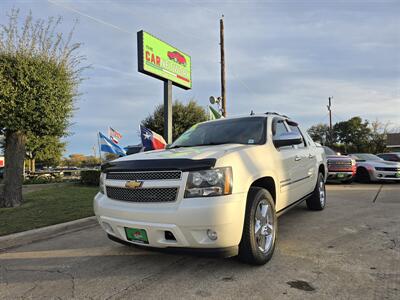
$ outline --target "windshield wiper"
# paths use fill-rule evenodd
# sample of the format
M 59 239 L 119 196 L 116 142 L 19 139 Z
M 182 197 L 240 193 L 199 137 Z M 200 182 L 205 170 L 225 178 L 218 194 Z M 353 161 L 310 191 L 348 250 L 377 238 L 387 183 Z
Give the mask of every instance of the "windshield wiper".
M 178 145 L 167 148 L 168 149 L 172 149 L 184 147 L 193 147 L 206 146 L 210 146 L 226 144 L 242 144 L 244 143 L 232 142 L 212 142 L 210 143 L 199 144 L 187 145 Z

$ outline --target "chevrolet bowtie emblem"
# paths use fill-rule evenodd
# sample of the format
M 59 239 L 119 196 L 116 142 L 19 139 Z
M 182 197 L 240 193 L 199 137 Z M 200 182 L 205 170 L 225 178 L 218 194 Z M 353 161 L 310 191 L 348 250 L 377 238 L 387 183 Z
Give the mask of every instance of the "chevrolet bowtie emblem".
M 134 189 L 139 188 L 143 185 L 143 182 L 141 181 L 128 181 L 125 183 L 125 187 L 130 189 Z

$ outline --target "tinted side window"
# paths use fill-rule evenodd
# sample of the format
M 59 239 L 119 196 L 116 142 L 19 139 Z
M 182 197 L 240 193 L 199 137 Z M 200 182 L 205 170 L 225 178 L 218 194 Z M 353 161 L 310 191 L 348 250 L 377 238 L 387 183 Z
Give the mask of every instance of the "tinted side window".
M 388 156 L 387 154 L 388 160 L 392 161 L 397 162 L 400 160 L 398 156 L 394 154 L 389 154 Z
M 284 133 L 287 133 L 288 131 L 284 123 L 284 120 L 280 119 L 275 119 L 273 123 L 272 132 L 274 137 L 277 137 Z
M 303 141 L 303 143 L 298 145 L 299 148 L 303 148 L 307 146 L 303 135 L 299 128 L 297 126 L 289 125 L 290 130 L 293 132 L 299 133 L 302 137 Z

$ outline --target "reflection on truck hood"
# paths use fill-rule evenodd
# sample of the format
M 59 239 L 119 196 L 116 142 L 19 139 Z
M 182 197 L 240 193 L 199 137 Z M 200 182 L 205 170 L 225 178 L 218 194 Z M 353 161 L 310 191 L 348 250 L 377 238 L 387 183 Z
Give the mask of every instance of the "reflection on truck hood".
M 205 146 L 187 147 L 178 148 L 161 150 L 157 150 L 139 153 L 127 156 L 120 158 L 116 161 L 120 162 L 124 161 L 137 160 L 162 159 L 174 159 L 179 158 L 198 159 L 215 158 L 217 159 L 223 156 L 232 152 L 241 150 L 247 148 L 252 145 L 232 144 L 221 144 L 223 145 L 208 146 L 210 145 Z M 254 145 L 255 148 L 257 145 Z

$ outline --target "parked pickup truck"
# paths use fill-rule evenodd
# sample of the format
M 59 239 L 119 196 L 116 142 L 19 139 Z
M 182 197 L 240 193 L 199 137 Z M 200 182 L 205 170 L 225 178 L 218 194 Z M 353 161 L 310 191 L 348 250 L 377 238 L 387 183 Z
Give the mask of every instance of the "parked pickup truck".
M 277 216 L 305 200 L 310 210 L 323 210 L 326 202 L 325 182 L 328 171 L 323 148 L 316 145 L 305 131 L 301 130 L 295 122 L 287 117 L 274 113 L 247 116 L 222 119 L 200 123 L 188 130 L 166 149 L 144 152 L 124 157 L 103 165 L 100 181 L 100 191 L 94 198 L 94 210 L 100 224 L 110 239 L 125 244 L 141 245 L 146 247 L 169 248 L 209 254 L 218 254 L 225 257 L 238 255 L 243 261 L 253 264 L 264 264 L 270 259 L 274 251 L 277 232 Z
M 327 181 L 339 181 L 343 183 L 351 183 L 353 179 L 356 174 L 356 161 L 350 157 L 346 155 L 339 155 L 330 148 L 325 146 L 324 147 L 325 153 L 327 157 L 328 172 L 328 176 Z

